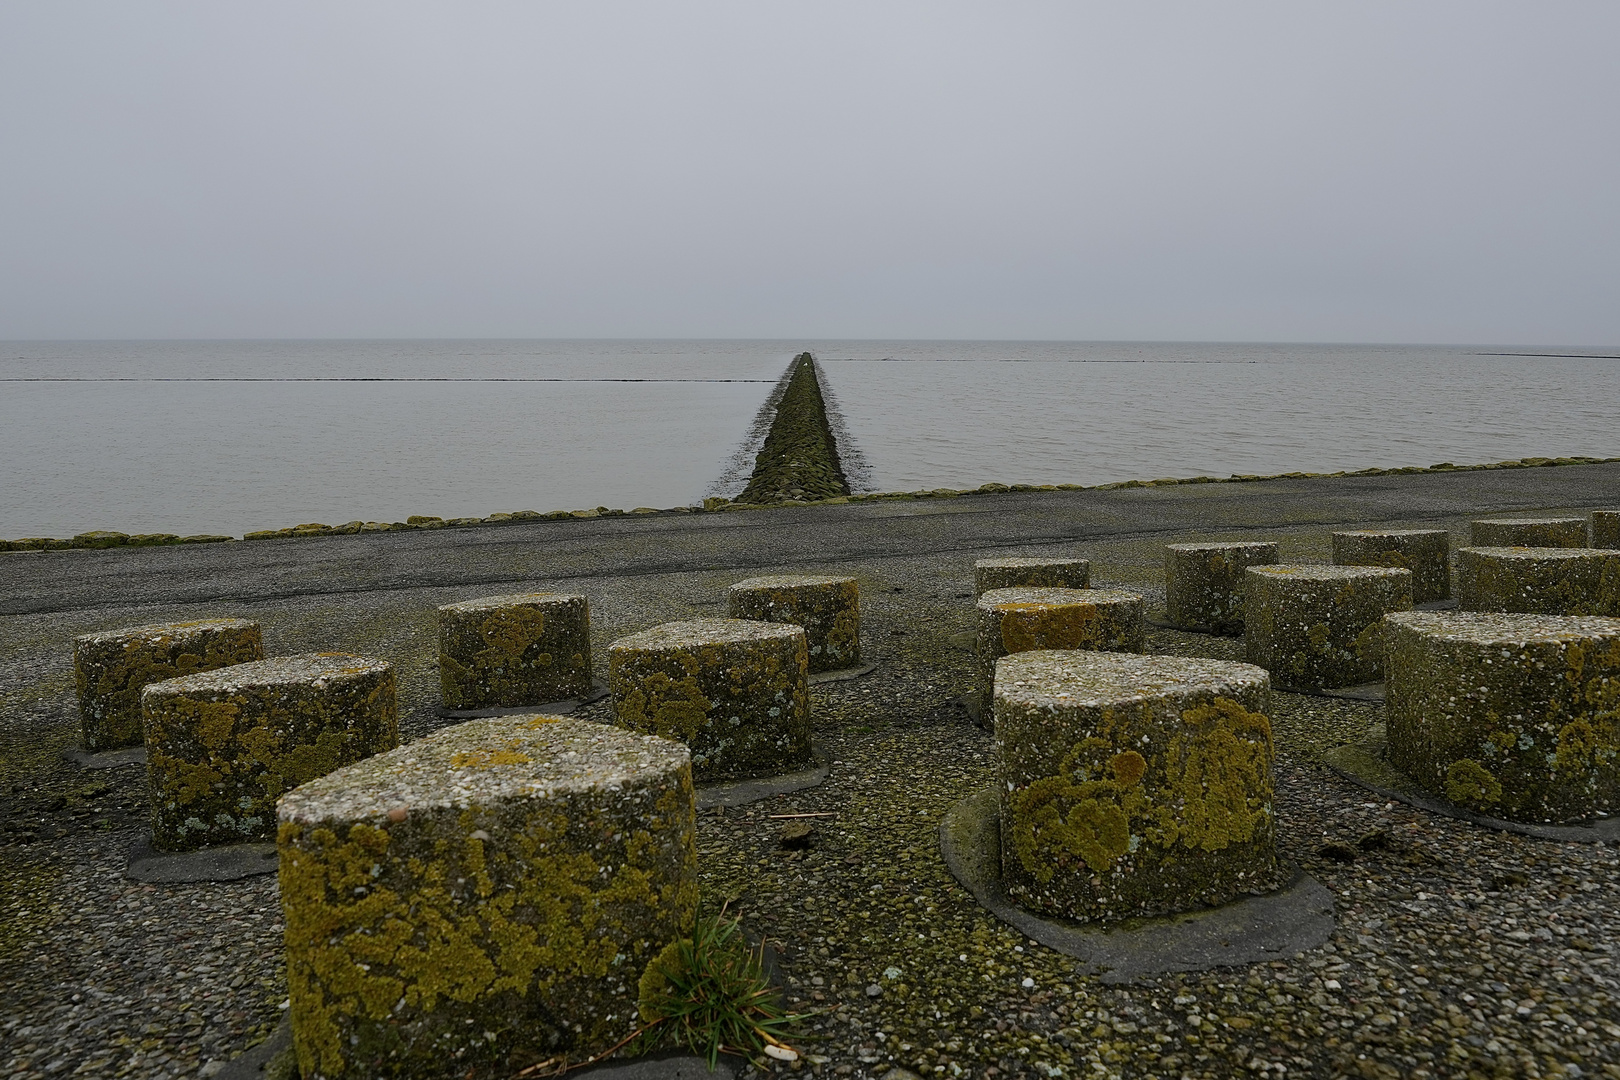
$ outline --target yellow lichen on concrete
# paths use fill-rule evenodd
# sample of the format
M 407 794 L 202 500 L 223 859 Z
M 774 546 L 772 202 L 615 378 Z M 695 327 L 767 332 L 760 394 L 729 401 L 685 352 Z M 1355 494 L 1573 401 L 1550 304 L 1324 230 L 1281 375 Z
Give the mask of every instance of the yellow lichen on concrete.
M 773 575 L 749 579 L 732 585 L 728 590 L 730 617 L 796 625 L 805 630 L 810 672 L 814 673 L 859 665 L 861 656 L 859 640 L 860 610 L 858 584 L 855 578 Z
M 262 636 L 259 624 L 242 619 L 211 619 L 156 625 L 82 635 L 74 640 L 74 663 L 84 747 L 90 753 L 143 743 L 141 692 L 147 684 L 263 658 Z
M 1141 652 L 1144 640 L 1143 602 L 1140 594 L 1118 590 L 1049 588 L 990 589 L 977 600 L 977 633 L 978 687 L 983 718 L 990 715 L 996 661 L 1002 657 L 1038 649 L 1073 649 L 1116 652 Z
M 584 596 L 543 593 L 488 597 L 439 607 L 440 678 L 445 704 L 454 710 L 539 705 L 585 695 L 591 690 L 591 676 L 588 604 Z
M 1467 807 L 1517 821 L 1562 822 L 1620 811 L 1620 619 L 1519 614 L 1414 612 L 1391 618 L 1388 636 L 1390 655 L 1387 701 L 1390 762 L 1429 789 Z
M 149 685 L 142 694 L 152 795 L 153 844 L 163 850 L 182 850 L 273 836 L 275 799 L 296 786 L 398 743 L 394 672 L 386 663 L 345 655 L 317 654 L 251 663 Z
M 1207 661 L 1037 651 L 1006 658 L 997 679 L 997 738 L 1002 757 L 1002 865 L 1008 893 L 1027 907 L 1076 919 L 1107 918 L 1184 909 L 1229 898 L 1238 891 L 1262 887 L 1274 866 L 1272 793 L 1274 760 L 1269 721 L 1264 714 L 1265 676 L 1257 668 Z M 1048 740 L 1078 734 L 1053 766 Z
M 279 840 L 294 1045 L 304 1077 L 340 1078 L 382 1075 L 505 1077 L 549 1056 L 577 1060 L 607 1048 L 635 1029 L 635 990 L 649 962 L 691 927 L 697 899 L 694 797 L 686 754 L 676 746 L 575 720 L 535 725 L 505 717 L 472 731 L 450 730 L 294 793 L 283 803 Z M 409 812 L 390 818 L 382 809 L 398 799 Z
M 804 630 L 795 624 L 735 619 L 700 619 L 663 625 L 616 641 L 609 649 L 609 688 L 618 721 L 630 729 L 676 739 L 691 747 L 695 775 L 701 780 L 773 775 L 801 767 L 810 757 L 808 654 Z

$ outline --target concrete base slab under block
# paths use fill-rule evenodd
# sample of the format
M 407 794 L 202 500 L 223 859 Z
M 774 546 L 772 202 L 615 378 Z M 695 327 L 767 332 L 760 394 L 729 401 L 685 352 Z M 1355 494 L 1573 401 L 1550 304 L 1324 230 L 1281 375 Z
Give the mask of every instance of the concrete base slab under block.
M 602 683 L 594 683 L 589 694 L 582 697 L 532 705 L 464 710 L 450 710 L 439 708 L 435 714 L 442 719 L 461 720 L 478 719 L 512 715 L 568 715 L 584 706 L 595 702 L 607 696 L 609 687 Z
M 63 752 L 63 758 L 76 763 L 85 768 L 96 769 L 106 769 L 130 765 L 146 765 L 147 755 L 145 746 L 136 746 L 94 753 L 77 748 L 71 748 Z
M 1078 960 L 1080 973 L 1100 976 L 1104 983 L 1126 983 L 1138 977 L 1177 971 L 1197 971 L 1283 959 L 1325 943 L 1335 929 L 1333 894 L 1318 881 L 1302 873 L 1278 892 L 1246 898 L 1220 907 L 1160 918 L 1131 920 L 1111 927 L 1086 925 L 1035 915 L 1010 901 L 1001 888 L 997 790 L 989 787 L 955 804 L 940 825 L 941 854 L 954 877 L 999 919 L 1040 943 Z
M 599 1080 L 734 1080 L 746 1062 L 729 1054 L 720 1056 L 715 1070 L 711 1072 L 705 1059 L 688 1054 L 666 1051 L 627 1061 L 612 1061 L 588 1068 L 569 1070 L 569 1076 Z M 297 1070 L 293 1055 L 290 1024 L 285 1018 L 269 1038 L 226 1063 L 223 1068 L 212 1074 L 213 1080 L 262 1080 L 297 1077 Z
M 792 793 L 817 787 L 826 780 L 830 772 L 830 758 L 819 745 L 812 744 L 812 765 L 804 769 L 777 776 L 724 782 L 701 785 L 696 789 L 698 810 L 746 805 L 778 795 Z
M 849 681 L 862 677 L 874 671 L 878 666 L 876 662 L 871 662 L 848 668 L 831 670 L 817 673 L 813 673 L 808 676 L 808 682 L 812 685 L 830 682 Z
M 162 852 L 153 847 L 149 836 L 142 835 L 130 848 L 125 876 L 132 880 L 155 883 L 225 882 L 276 872 L 279 867 L 275 843 L 249 843 L 203 848 L 187 852 Z
M 1620 843 L 1620 816 L 1593 819 L 1586 822 L 1556 825 L 1514 822 L 1472 812 L 1424 790 L 1408 776 L 1390 764 L 1384 755 L 1387 745 L 1386 725 L 1376 722 L 1362 741 L 1333 748 L 1322 755 L 1322 761 L 1336 773 L 1378 795 L 1428 812 L 1461 820 L 1486 828 L 1540 839 L 1589 843 Z

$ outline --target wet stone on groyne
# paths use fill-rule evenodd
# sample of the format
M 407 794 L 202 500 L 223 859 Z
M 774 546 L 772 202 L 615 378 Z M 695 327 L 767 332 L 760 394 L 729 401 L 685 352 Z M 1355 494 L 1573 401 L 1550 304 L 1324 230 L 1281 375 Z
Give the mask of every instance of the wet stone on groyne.
M 841 464 L 812 355 L 806 351 L 794 360 L 794 370 L 777 404 L 775 417 L 756 458 L 754 471 L 747 487 L 735 498 L 736 503 L 760 505 L 821 500 L 849 495 L 849 486 Z

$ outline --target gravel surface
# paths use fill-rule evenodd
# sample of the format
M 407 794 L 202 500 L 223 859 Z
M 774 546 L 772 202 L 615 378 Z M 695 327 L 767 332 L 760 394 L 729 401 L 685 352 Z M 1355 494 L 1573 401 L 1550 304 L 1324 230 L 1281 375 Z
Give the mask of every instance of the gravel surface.
M 700 817 L 699 844 L 706 903 L 732 899 L 747 928 L 776 942 L 789 1000 L 807 1011 L 800 1063 L 771 1075 L 877 1077 L 1113 1076 L 1620 1077 L 1620 1006 L 1614 965 L 1620 861 L 1614 847 L 1533 840 L 1383 802 L 1315 762 L 1322 749 L 1362 737 L 1382 709 L 1377 704 L 1275 693 L 1280 851 L 1335 891 L 1340 926 L 1326 947 L 1268 964 L 1110 986 L 1074 974 L 1073 962 L 1002 926 L 953 881 L 938 855 L 937 827 L 949 806 L 991 780 L 990 742 L 956 702 L 972 688 L 973 558 L 994 555 L 1078 554 L 1092 559 L 1094 585 L 1135 589 L 1162 609 L 1162 543 L 1205 537 L 1187 521 L 1177 530 L 1076 541 L 1063 538 L 841 558 L 835 567 L 861 580 L 864 647 L 879 667 L 861 679 L 812 686 L 815 735 L 835 762 L 822 787 Z M 265 1037 L 279 1020 L 285 993 L 276 887 L 272 876 L 219 885 L 142 885 L 122 879 L 123 857 L 145 817 L 144 773 L 138 766 L 87 771 L 58 757 L 76 738 L 69 641 L 76 632 L 174 619 L 236 614 L 261 620 L 269 656 L 338 648 L 393 660 L 399 673 L 403 739 L 438 728 L 433 608 L 496 590 L 465 582 L 285 596 L 277 575 L 263 598 L 184 603 L 142 596 L 138 584 L 106 601 L 0 616 L 0 1077 L 198 1076 Z M 671 570 L 667 555 L 654 573 L 614 569 L 588 581 L 521 574 L 514 584 L 588 593 L 597 644 L 672 619 L 723 614 L 727 584 L 749 575 L 700 555 Z M 1466 530 L 1467 507 L 1448 517 L 1352 519 L 1320 514 L 1282 528 L 1228 529 L 1211 539 L 1278 539 L 1284 560 L 1326 561 L 1329 527 L 1399 524 Z M 1151 629 L 1149 652 L 1241 660 L 1242 640 Z M 808 849 L 784 849 L 780 813 L 818 813 Z M 829 563 L 805 553 L 775 569 L 828 573 Z M 578 715 L 605 721 L 610 706 L 598 701 Z M 299 547 L 367 538 L 265 542 Z M 120 559 L 120 552 L 41 554 Z

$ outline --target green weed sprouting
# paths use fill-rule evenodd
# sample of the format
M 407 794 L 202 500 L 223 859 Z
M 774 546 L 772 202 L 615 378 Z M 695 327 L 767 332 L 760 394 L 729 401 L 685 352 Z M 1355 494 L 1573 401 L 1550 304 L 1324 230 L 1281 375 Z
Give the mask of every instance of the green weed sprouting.
M 764 969 L 764 946 L 751 950 L 741 933 L 738 921 L 726 918 L 726 906 L 714 914 L 699 912 L 691 935 L 674 940 L 648 965 L 640 981 L 639 1009 L 643 1026 L 636 1051 L 644 1053 L 672 1043 L 705 1057 L 713 1071 L 721 1051 L 793 1061 L 800 1055 L 784 1042 L 794 1024 L 811 1014 L 786 1012 Z

